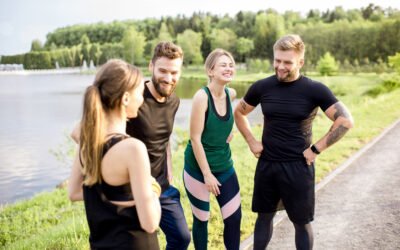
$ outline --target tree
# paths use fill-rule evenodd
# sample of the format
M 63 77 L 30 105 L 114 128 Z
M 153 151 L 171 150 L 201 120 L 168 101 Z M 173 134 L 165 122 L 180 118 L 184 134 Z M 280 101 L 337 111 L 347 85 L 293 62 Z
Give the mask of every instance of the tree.
M 263 72 L 267 72 L 270 70 L 271 66 L 270 62 L 267 60 L 266 59 L 262 60 L 258 58 L 256 59 L 247 59 L 246 63 L 247 67 L 247 71 L 252 72 L 258 73 Z
M 51 43 L 50 46 L 50 51 L 58 50 L 57 49 L 57 45 L 55 43 Z
M 366 8 L 363 8 L 361 9 L 362 15 L 364 19 L 368 19 L 374 21 L 379 21 L 384 14 L 382 8 L 378 6 L 373 5 L 375 4 L 370 3 Z
M 78 46 L 74 46 L 73 49 L 74 53 L 73 51 L 74 57 L 73 55 L 74 61 L 74 66 L 76 67 L 80 67 L 82 64 L 82 58 L 83 58 L 80 47 Z
M 123 58 L 128 62 L 132 64 L 137 63 L 135 64 L 139 64 L 142 63 L 145 43 L 146 38 L 142 32 L 138 32 L 135 27 L 132 26 L 125 31 L 122 41 L 123 51 Z
M 247 38 L 241 37 L 237 40 L 236 47 L 236 52 L 239 56 L 238 60 L 244 62 L 246 58 L 254 48 L 254 44 L 253 40 Z
M 234 28 L 233 28 L 238 37 L 254 37 L 254 33 L 253 26 L 254 28 L 256 14 L 252 12 L 248 11 L 244 12 L 240 11 L 236 14 L 235 19 L 235 23 Z
M 29 69 L 49 69 L 54 67 L 55 66 L 51 64 L 51 57 L 49 52 L 45 51 L 40 51 L 42 52 L 30 52 L 25 54 L 24 59 L 24 68 Z
M 317 68 L 321 75 L 326 75 L 331 76 L 337 73 L 338 69 L 338 65 L 333 56 L 328 52 L 326 52 L 323 57 L 321 57 L 317 63 Z
M 391 56 L 388 57 L 388 61 L 390 66 L 393 67 L 400 75 L 400 54 L 398 51 L 395 55 Z
M 184 62 L 186 64 L 200 64 L 203 62 L 203 58 L 201 52 L 202 39 L 202 35 L 190 29 L 186 29 L 182 34 L 178 34 L 177 38 L 177 42 L 180 46 L 184 52 L 185 59 Z
M 91 58 L 90 57 L 90 41 L 88 36 L 86 35 L 88 34 L 83 34 L 81 38 L 81 46 L 82 62 L 85 61 L 87 62 L 85 63 L 89 63 Z
M 36 39 L 32 41 L 31 46 L 31 51 L 39 51 L 43 49 L 43 45 L 41 41 L 38 39 Z
M 124 49 L 122 43 L 105 43 L 107 44 L 102 44 L 100 49 L 101 51 L 101 55 L 99 59 L 99 65 L 101 65 L 107 62 L 107 60 L 115 58 L 123 58 Z
M 98 64 L 101 53 L 99 45 L 96 43 L 92 45 L 89 53 L 90 55 L 91 60 L 93 60 L 94 65 L 97 66 Z
M 285 22 L 282 16 L 274 13 L 265 14 L 267 13 L 261 13 L 256 16 L 256 19 L 254 29 L 254 33 L 255 35 L 254 40 L 254 44 L 255 48 L 254 53 L 255 56 L 260 57 L 272 59 L 273 57 L 273 46 L 276 41 L 284 34 L 285 30 L 284 26 Z
M 312 9 L 308 12 L 307 17 L 307 19 L 310 20 L 315 21 L 319 21 L 321 17 L 321 14 L 319 10 L 317 9 Z
M 295 24 L 301 21 L 301 14 L 300 12 L 290 11 L 286 11 L 283 16 L 285 21 L 285 26 L 288 30 L 292 29 Z
M 214 29 L 212 32 L 210 37 L 211 49 L 212 50 L 216 48 L 221 48 L 233 53 L 235 52 L 235 49 L 237 37 L 235 33 L 230 29 L 224 28 L 226 29 Z
M 173 42 L 173 39 L 171 35 L 165 22 L 162 22 L 157 37 L 148 41 L 147 44 L 143 45 L 145 46 L 145 51 L 147 55 L 152 54 L 156 45 L 160 42 L 165 41 Z M 179 29 L 175 29 L 177 30 L 178 33 L 179 31 Z
M 164 21 L 161 25 L 158 37 L 158 38 L 159 43 L 161 41 L 166 41 L 173 42 L 173 39 L 170 33 L 169 32 L 168 28 L 165 22 Z

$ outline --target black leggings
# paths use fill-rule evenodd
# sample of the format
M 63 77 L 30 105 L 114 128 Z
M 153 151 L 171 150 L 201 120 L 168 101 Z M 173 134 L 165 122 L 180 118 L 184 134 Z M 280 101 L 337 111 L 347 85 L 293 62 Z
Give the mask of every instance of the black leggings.
M 273 230 L 273 217 L 275 216 L 275 212 L 271 213 L 259 213 L 256 221 L 254 233 L 254 250 L 264 250 L 267 246 L 272 236 Z M 309 250 L 313 248 L 313 235 L 312 228 L 310 223 L 301 225 L 299 224 L 293 223 L 295 230 L 295 242 L 297 250 Z

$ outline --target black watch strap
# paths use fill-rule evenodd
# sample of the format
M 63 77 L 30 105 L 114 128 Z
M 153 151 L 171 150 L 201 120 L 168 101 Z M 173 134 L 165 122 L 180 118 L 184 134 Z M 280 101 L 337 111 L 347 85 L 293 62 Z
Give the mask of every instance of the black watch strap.
M 313 152 L 316 154 L 320 154 L 320 151 L 316 148 L 314 144 L 311 146 L 312 153 Z

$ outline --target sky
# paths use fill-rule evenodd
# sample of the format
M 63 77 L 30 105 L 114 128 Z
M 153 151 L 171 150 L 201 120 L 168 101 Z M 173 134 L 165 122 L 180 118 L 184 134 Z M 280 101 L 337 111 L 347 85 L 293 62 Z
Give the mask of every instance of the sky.
M 287 10 L 301 12 L 304 16 L 310 9 L 317 9 L 321 11 L 332 10 L 338 6 L 342 6 L 345 10 L 365 8 L 370 3 L 385 8 L 389 7 L 400 9 L 400 0 L 303 0 L 299 1 L 255 0 L 145 0 L 139 1 L 133 0 L 12 0 L 0 0 L 0 55 L 11 55 L 29 52 L 32 40 L 39 39 L 43 44 L 46 40 L 46 34 L 59 28 L 76 24 L 85 24 L 101 22 L 110 22 L 114 20 L 125 20 L 132 19 L 139 20 L 150 17 L 157 18 L 164 16 L 175 16 L 179 14 L 191 16 L 193 12 L 208 12 L 219 15 L 229 14 L 233 16 L 240 11 L 251 11 L 255 12 L 271 8 L 283 14 Z

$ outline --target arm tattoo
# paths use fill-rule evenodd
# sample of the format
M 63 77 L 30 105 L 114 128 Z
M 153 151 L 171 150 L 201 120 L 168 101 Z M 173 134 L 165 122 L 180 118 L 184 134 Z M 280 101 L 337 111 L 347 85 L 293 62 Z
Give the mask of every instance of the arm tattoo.
M 245 102 L 242 100 L 240 100 L 240 104 L 243 111 L 247 110 L 246 109 L 246 105 L 247 106 Z
M 335 129 L 330 128 L 330 132 L 327 138 L 327 140 L 326 142 L 328 147 L 335 143 L 342 138 L 349 129 L 343 126 L 344 125 L 338 125 L 340 126 Z
M 330 128 L 328 137 L 326 142 L 328 147 L 340 140 L 347 132 L 350 129 L 342 125 L 340 125 L 336 128 L 333 126 Z M 345 119 L 350 119 L 351 117 L 350 113 L 347 110 L 344 105 L 338 102 L 339 103 L 334 104 L 335 111 L 334 116 L 334 120 L 336 120 L 340 117 L 347 118 Z
M 334 120 L 335 120 L 339 117 L 341 116 L 345 118 L 350 118 L 350 114 L 349 113 L 346 109 L 342 104 L 338 102 L 339 103 L 334 104 L 334 109 L 335 107 L 336 111 L 334 115 Z

